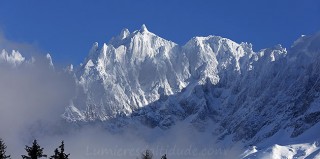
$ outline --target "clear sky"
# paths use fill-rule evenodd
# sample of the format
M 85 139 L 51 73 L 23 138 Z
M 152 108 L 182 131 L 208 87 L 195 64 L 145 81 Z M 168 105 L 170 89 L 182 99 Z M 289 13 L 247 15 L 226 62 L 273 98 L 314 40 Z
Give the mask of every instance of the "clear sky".
M 78 64 L 83 61 L 92 45 L 96 41 L 100 43 L 107 42 L 114 36 L 118 35 L 123 28 L 127 28 L 131 31 L 139 29 L 142 24 L 146 24 L 148 30 L 164 38 L 175 42 L 182 45 L 195 36 L 219 35 L 233 40 L 237 42 L 245 41 L 253 43 L 254 50 L 258 50 L 262 48 L 270 47 L 276 44 L 280 43 L 287 47 L 302 34 L 311 34 L 320 31 L 320 0 L 0 0 L 0 28 L 5 37 L 11 41 L 35 44 L 43 50 L 52 54 L 54 62 Z

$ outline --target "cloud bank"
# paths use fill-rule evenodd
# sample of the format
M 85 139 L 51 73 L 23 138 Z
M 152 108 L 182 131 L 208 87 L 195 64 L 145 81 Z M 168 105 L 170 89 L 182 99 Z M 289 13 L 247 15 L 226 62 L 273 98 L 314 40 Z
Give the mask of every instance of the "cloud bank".
M 51 67 L 47 57 L 41 54 L 35 46 L 29 44 L 12 42 L 6 39 L 0 33 L 0 49 L 30 51 L 30 55 L 36 60 L 28 59 L 14 67 L 4 64 L 4 60 L 0 62 L 0 136 L 5 142 L 8 148 L 6 152 L 14 158 L 18 158 L 25 153 L 24 146 L 31 144 L 33 139 L 38 139 L 38 142 L 44 149 L 45 154 L 52 155 L 55 148 L 59 146 L 61 140 L 65 140 L 66 152 L 71 154 L 70 158 L 85 159 L 99 159 L 106 158 L 121 159 L 138 158 L 146 149 L 150 149 L 153 153 L 155 158 L 160 158 L 162 154 L 167 154 L 168 158 L 182 159 L 193 158 L 236 158 L 241 149 L 223 147 L 215 142 L 215 138 L 210 131 L 206 132 L 198 132 L 192 126 L 182 123 L 178 124 L 173 128 L 169 130 L 153 129 L 148 128 L 139 124 L 131 127 L 124 128 L 119 132 L 111 132 L 104 128 L 104 124 L 88 124 L 84 126 L 80 126 L 69 124 L 62 120 L 61 115 L 75 93 L 75 84 L 72 76 L 59 70 L 55 70 Z

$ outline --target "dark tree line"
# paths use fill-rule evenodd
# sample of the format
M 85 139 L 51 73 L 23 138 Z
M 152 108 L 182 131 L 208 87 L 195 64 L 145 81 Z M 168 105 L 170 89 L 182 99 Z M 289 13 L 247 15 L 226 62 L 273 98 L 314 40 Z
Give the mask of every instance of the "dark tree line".
M 37 142 L 37 140 L 34 140 L 31 147 L 26 145 L 25 149 L 27 153 L 26 155 L 21 155 L 23 159 L 39 159 L 43 157 L 47 157 L 47 155 L 43 153 L 43 148 Z M 71 154 L 66 154 L 64 151 L 64 142 L 62 141 L 60 146 L 54 151 L 54 155 L 50 156 L 50 159 L 69 159 L 69 155 Z M 1 138 L 0 141 L 0 159 L 10 159 L 10 155 L 6 155 L 6 149 L 7 147 Z
M 47 155 L 43 153 L 44 148 L 41 147 L 37 142 L 37 140 L 34 140 L 32 144 L 32 146 L 25 146 L 25 149 L 27 153 L 26 155 L 21 155 L 23 159 L 41 159 L 39 158 L 47 157 Z M 64 141 L 62 141 L 60 146 L 54 150 L 54 155 L 50 156 L 50 158 L 48 159 L 69 159 L 70 154 L 66 154 L 65 152 L 64 145 Z M 6 154 L 6 149 L 7 147 L 1 138 L 0 139 L 0 159 L 12 159 L 9 157 L 11 156 Z M 153 155 L 151 151 L 150 150 L 146 150 L 145 152 L 141 154 L 141 159 L 153 159 Z M 162 156 L 161 159 L 167 159 L 166 154 Z

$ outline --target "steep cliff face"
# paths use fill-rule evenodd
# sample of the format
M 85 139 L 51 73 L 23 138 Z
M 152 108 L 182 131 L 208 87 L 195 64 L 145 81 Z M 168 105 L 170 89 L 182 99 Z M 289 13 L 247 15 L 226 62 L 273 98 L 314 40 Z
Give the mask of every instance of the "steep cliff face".
M 66 109 L 64 116 L 68 121 L 105 121 L 117 119 L 136 120 L 151 127 L 169 128 L 179 121 L 188 121 L 201 130 L 205 130 L 209 121 L 214 121 L 216 128 L 213 133 L 219 136 L 221 141 L 227 138 L 235 142 L 244 140 L 253 143 L 257 143 L 264 139 L 272 136 L 280 130 L 289 130 L 291 137 L 296 137 L 320 121 L 319 98 L 319 71 L 320 35 L 306 36 L 299 38 L 288 51 L 280 45 L 254 52 L 251 44 L 245 43 L 239 44 L 231 40 L 217 36 L 199 37 L 193 38 L 182 47 L 151 33 L 144 24 L 140 29 L 131 33 L 125 28 L 119 36 L 112 38 L 108 44 L 104 44 L 100 47 L 95 43 L 83 65 L 74 72 L 78 88 L 77 95 Z

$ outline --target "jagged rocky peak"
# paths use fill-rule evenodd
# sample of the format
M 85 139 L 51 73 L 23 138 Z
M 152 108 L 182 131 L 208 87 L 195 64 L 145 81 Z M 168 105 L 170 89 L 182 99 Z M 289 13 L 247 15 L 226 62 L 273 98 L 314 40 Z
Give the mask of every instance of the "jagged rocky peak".
M 73 64 L 70 64 L 64 68 L 64 72 L 65 71 L 68 73 L 73 73 L 74 69 L 74 68 Z
M 48 60 L 49 66 L 50 68 L 54 68 L 54 66 L 51 55 L 48 53 L 46 55 L 46 59 Z
M 193 48 L 195 47 L 203 51 L 208 51 L 212 52 L 217 55 L 227 53 L 237 53 L 233 55 L 238 57 L 241 56 L 246 52 L 253 52 L 252 49 L 252 45 L 245 43 L 243 43 L 239 44 L 229 39 L 221 37 L 222 36 L 217 36 L 209 35 L 211 36 L 203 37 L 195 37 L 193 38 L 189 41 L 187 43 L 184 47 L 189 48 Z
M 218 36 L 211 35 L 206 37 L 194 37 L 183 46 L 183 50 L 184 49 L 188 58 L 189 59 L 193 59 L 189 61 L 191 73 L 195 77 L 199 76 L 199 72 L 201 72 L 200 77 L 203 84 L 206 80 L 207 77 L 213 83 L 221 82 L 221 73 L 229 72 L 236 72 L 240 73 L 241 69 L 248 70 L 250 66 L 250 58 L 255 54 L 252 49 L 252 45 L 245 43 L 239 44 L 229 39 Z M 223 70 L 230 70 L 228 71 L 221 71 Z
M 244 52 L 240 45 L 230 40 L 218 36 L 198 37 L 192 39 L 186 45 L 181 47 L 173 42 L 164 39 L 148 31 L 145 25 L 142 25 L 140 30 L 135 31 L 128 36 L 129 32 L 124 30 L 120 35 L 112 39 L 108 44 L 104 44 L 100 50 L 98 50 L 98 44 L 94 44 L 84 65 L 78 76 L 79 83 L 83 89 L 83 93 L 89 101 L 84 103 L 74 102 L 74 106 L 85 112 L 89 110 L 100 115 L 98 115 L 89 119 L 104 119 L 112 117 L 119 113 L 124 113 L 128 115 L 135 110 L 160 99 L 160 96 L 178 93 L 189 85 L 204 84 L 208 81 L 215 84 L 219 82 L 219 76 L 221 68 L 227 67 L 231 70 L 240 69 L 240 62 L 239 58 L 243 56 Z M 99 106 L 99 110 L 93 110 L 92 106 L 96 107 Z
M 94 59 L 97 55 L 98 50 L 99 52 L 99 43 L 98 42 L 94 42 L 92 45 L 92 46 L 89 51 L 88 55 L 85 60 L 85 62 L 86 62 L 91 59 Z
M 140 29 L 141 34 L 142 33 L 147 32 L 149 32 L 145 24 L 143 24 Z
M 124 28 L 121 32 L 119 36 L 120 39 L 124 39 L 128 37 L 130 35 L 130 31 L 126 28 Z
M 90 51 L 94 52 L 98 50 L 99 45 L 98 42 L 94 42 L 92 46 Z
M 111 38 L 111 39 L 108 43 L 108 45 L 112 45 L 113 47 L 117 48 L 122 45 L 130 45 L 131 43 L 135 43 L 139 40 L 142 42 L 146 41 L 147 42 L 152 42 L 152 39 L 161 38 L 148 31 L 145 25 L 142 25 L 140 29 L 141 30 L 136 30 L 131 33 L 130 33 L 128 29 L 122 29 L 121 33 L 117 36 Z M 138 45 L 137 43 L 136 45 Z
M 109 44 L 120 45 L 117 43 L 120 43 L 124 40 L 131 36 L 131 35 L 130 31 L 126 28 L 124 28 L 124 30 L 123 28 L 118 36 L 112 38 L 109 42 Z
M 11 52 L 7 52 L 4 48 L 0 53 L 0 65 L 3 66 L 8 66 L 12 68 L 18 68 L 21 66 L 28 66 L 32 67 L 39 66 L 43 67 L 43 66 L 47 68 L 54 69 L 54 64 L 53 64 L 51 55 L 48 53 L 44 56 L 30 57 L 29 58 L 22 55 L 19 51 L 13 50 Z

